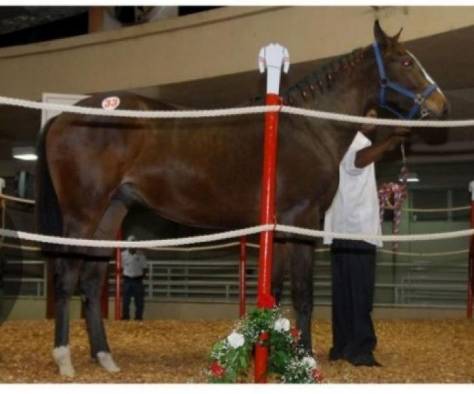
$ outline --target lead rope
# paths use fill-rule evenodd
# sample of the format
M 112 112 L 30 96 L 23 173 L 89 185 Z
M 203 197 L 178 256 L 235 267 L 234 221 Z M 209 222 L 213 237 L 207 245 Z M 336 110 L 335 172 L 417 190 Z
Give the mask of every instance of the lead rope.
M 404 142 L 401 145 L 402 166 L 401 168 L 398 182 L 385 183 L 381 185 L 378 191 L 380 211 L 380 222 L 383 224 L 385 209 L 389 209 L 393 210 L 392 232 L 394 235 L 398 235 L 400 231 L 401 216 L 403 203 L 407 196 L 407 187 L 408 169 Z M 395 254 L 399 248 L 399 243 L 395 241 L 392 245 L 392 249 Z
M 392 232 L 394 235 L 398 235 L 400 231 L 401 218 L 402 212 L 402 206 L 404 201 L 407 197 L 407 189 L 408 169 L 405 146 L 404 141 L 400 145 L 401 154 L 402 158 L 402 165 L 399 177 L 400 187 L 394 191 L 394 215 L 392 227 Z M 395 253 L 399 250 L 399 243 L 394 241 L 392 248 Z

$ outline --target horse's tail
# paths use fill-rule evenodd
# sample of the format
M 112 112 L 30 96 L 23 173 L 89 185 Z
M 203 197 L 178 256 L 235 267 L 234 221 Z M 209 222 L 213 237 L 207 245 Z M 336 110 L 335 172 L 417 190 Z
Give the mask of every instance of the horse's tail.
M 62 235 L 63 229 L 63 224 L 62 215 L 57 196 L 51 177 L 50 171 L 47 160 L 46 143 L 46 137 L 51 124 L 54 118 L 47 122 L 40 134 L 38 139 L 37 148 L 36 181 L 35 193 L 36 195 L 36 218 L 37 230 L 39 234 L 58 236 Z M 53 252 L 58 249 L 44 244 L 42 250 L 45 252 Z

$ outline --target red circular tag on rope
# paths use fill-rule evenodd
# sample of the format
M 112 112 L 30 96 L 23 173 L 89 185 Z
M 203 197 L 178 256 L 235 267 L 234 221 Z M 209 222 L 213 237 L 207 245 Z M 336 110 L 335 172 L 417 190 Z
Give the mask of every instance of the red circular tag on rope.
M 102 108 L 106 110 L 115 110 L 120 104 L 120 98 L 116 96 L 110 96 L 112 97 L 107 97 L 103 99 L 102 104 Z

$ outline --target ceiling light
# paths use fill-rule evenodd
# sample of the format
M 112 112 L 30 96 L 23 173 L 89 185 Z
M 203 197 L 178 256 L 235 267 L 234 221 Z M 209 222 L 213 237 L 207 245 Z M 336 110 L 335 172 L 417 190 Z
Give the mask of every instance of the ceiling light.
M 411 172 L 406 175 L 406 182 L 409 183 L 415 183 L 420 182 L 420 178 L 418 176 L 416 172 Z M 403 180 L 400 176 L 399 181 L 402 182 L 403 182 Z
M 33 161 L 37 160 L 37 156 L 34 147 L 14 147 L 12 150 L 12 154 L 15 159 L 23 160 L 28 161 Z

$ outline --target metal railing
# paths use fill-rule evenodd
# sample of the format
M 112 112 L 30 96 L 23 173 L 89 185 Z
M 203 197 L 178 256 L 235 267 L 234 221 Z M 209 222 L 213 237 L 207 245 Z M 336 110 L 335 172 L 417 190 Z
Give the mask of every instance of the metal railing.
M 447 264 L 439 264 L 426 260 L 407 263 L 399 262 L 395 263 L 382 261 L 377 263 L 376 297 L 375 305 L 446 307 L 462 308 L 466 305 L 467 255 L 463 262 L 460 255 L 460 261 Z M 149 260 L 148 271 L 144 282 L 147 299 L 151 301 L 170 301 L 239 303 L 239 284 L 238 257 L 210 260 Z M 45 298 L 47 285 L 47 266 L 44 260 L 9 260 L 7 264 L 6 274 L 3 279 L 4 285 L 4 295 L 28 296 L 35 298 Z M 314 300 L 316 305 L 329 305 L 331 300 L 330 262 L 322 260 L 316 260 L 314 272 Z M 246 275 L 247 281 L 247 297 L 249 302 L 254 302 L 257 292 L 257 266 L 255 258 L 249 258 Z M 109 295 L 113 298 L 115 285 L 114 274 L 114 262 L 110 262 Z M 283 304 L 290 304 L 290 285 L 287 280 L 284 285 L 282 300 Z M 22 275 L 8 273 L 15 265 L 23 268 L 15 270 Z M 392 270 L 397 266 L 397 273 L 394 278 Z

